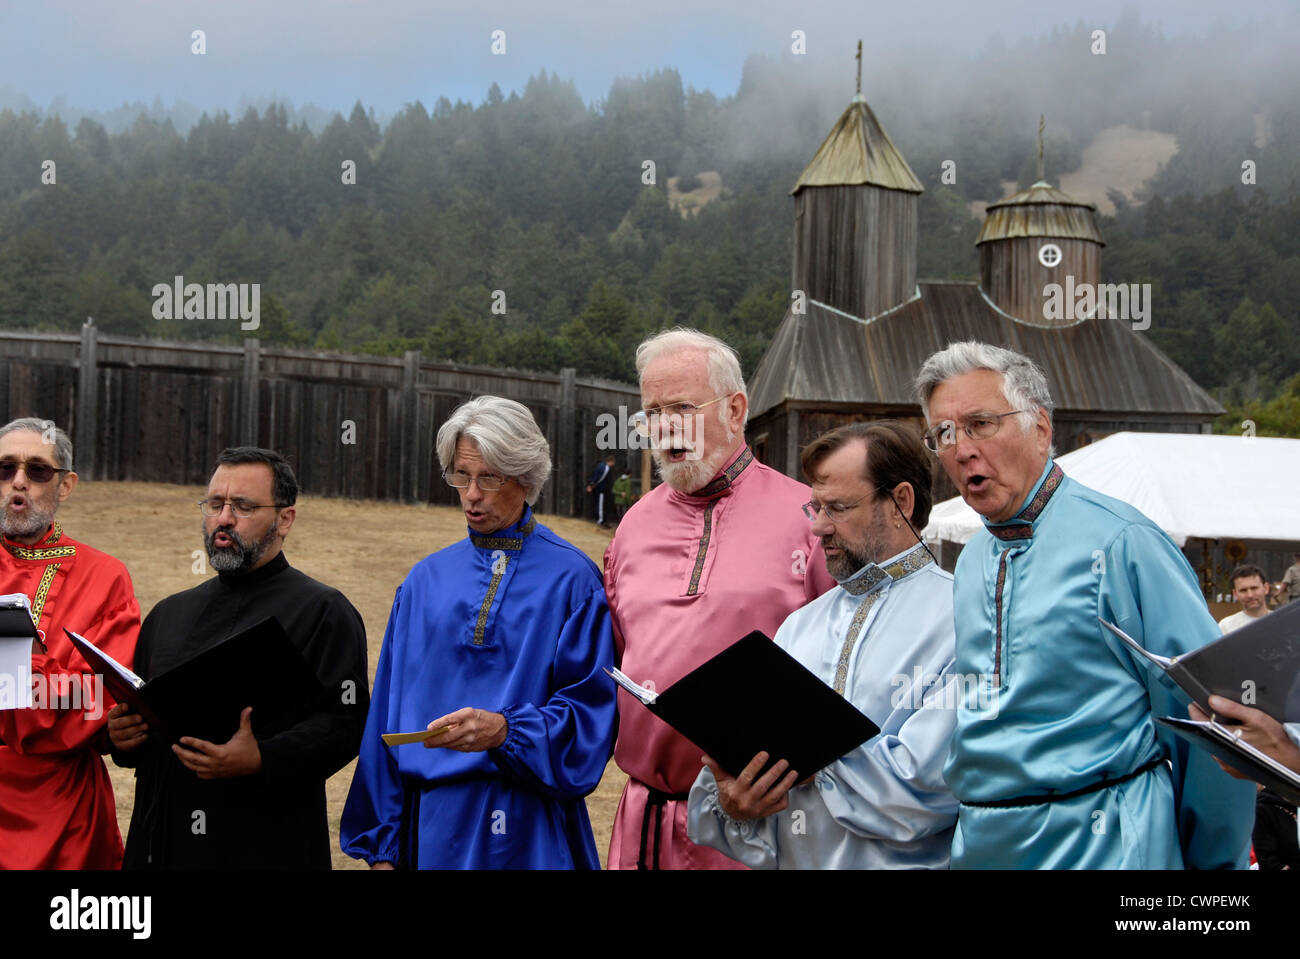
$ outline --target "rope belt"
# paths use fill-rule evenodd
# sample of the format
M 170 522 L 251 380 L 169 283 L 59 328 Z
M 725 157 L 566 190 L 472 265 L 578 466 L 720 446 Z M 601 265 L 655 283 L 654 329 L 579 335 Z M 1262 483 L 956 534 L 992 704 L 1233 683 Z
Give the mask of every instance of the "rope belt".
M 648 794 L 642 820 L 637 870 L 660 869 L 659 859 L 662 813 L 667 803 L 671 801 L 684 801 L 688 799 L 688 793 L 665 793 L 647 785 Z M 652 863 L 647 865 L 646 860 L 647 842 L 652 812 L 654 817 L 654 838 Z
M 1023 797 L 991 801 L 962 801 L 961 805 L 984 808 L 1008 808 L 1033 806 L 1063 801 L 1094 792 L 1131 780 L 1157 767 L 1165 762 L 1165 757 L 1161 755 L 1129 773 L 1116 779 L 1105 779 L 1092 785 L 1065 793 Z

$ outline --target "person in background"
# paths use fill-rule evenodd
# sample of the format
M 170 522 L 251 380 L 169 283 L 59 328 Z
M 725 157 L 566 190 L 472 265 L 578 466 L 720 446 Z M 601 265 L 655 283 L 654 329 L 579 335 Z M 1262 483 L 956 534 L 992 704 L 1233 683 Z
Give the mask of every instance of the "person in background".
M 1231 575 L 1232 593 L 1234 600 L 1241 604 L 1241 610 L 1220 620 L 1219 625 L 1222 634 L 1226 634 L 1270 613 L 1268 606 L 1269 583 L 1260 568 L 1253 565 L 1240 565 L 1234 569 Z
M 631 477 L 627 472 L 623 472 L 613 484 L 613 491 L 616 522 L 620 522 L 632 503 L 632 484 Z
M 1281 581 L 1277 584 L 1279 592 L 1278 603 L 1287 603 L 1300 600 L 1300 552 L 1295 552 L 1294 557 L 1295 561 L 1285 572 Z
M 611 493 L 615 478 L 614 473 L 615 456 L 611 453 L 595 466 L 585 490 L 594 497 L 597 526 L 607 529 L 610 525 L 609 519 L 612 512 Z
M 1256 802 L 1256 816 L 1252 839 L 1256 859 L 1260 870 L 1300 870 L 1300 844 L 1298 840 L 1297 807 L 1278 796 L 1267 787 L 1259 784 Z

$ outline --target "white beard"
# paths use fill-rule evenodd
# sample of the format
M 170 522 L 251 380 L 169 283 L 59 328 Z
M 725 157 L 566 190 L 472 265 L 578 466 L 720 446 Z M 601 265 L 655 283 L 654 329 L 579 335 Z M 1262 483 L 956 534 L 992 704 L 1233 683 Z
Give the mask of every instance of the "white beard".
M 680 492 L 691 493 L 705 486 L 720 470 L 730 455 L 737 434 L 728 429 L 725 442 L 721 448 L 713 450 L 707 450 L 698 458 L 688 457 L 679 463 L 666 462 L 661 449 L 652 446 L 650 452 L 663 480 L 672 488 Z

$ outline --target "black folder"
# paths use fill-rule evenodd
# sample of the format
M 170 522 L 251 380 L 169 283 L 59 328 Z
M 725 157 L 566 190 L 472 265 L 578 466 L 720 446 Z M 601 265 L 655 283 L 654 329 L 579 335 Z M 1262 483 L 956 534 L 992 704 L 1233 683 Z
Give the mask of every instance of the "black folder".
M 182 735 L 225 744 L 238 729 L 242 708 L 253 706 L 251 722 L 257 736 L 270 735 L 290 727 L 310 713 L 325 691 L 275 618 L 268 617 L 147 682 L 78 635 L 65 629 L 70 639 L 104 681 L 116 701 L 129 703 L 148 723 L 151 735 L 160 734 L 167 742 L 177 742 Z
M 0 606 L 0 638 L 30 641 L 39 637 L 30 612 L 26 606 Z
M 833 689 L 760 631 L 752 632 L 659 693 L 646 691 L 615 670 L 615 678 L 629 693 L 733 775 L 739 775 L 759 751 L 767 751 L 770 765 L 784 758 L 803 780 L 880 733 L 879 727 Z
M 1150 665 L 1176 684 L 1212 720 L 1200 721 L 1170 717 L 1155 717 L 1158 723 L 1249 777 L 1268 786 L 1289 801 L 1300 804 L 1300 776 L 1236 737 L 1232 721 L 1220 721 L 1207 703 L 1211 694 L 1258 708 L 1280 723 L 1300 722 L 1300 603 L 1295 601 L 1193 651 L 1171 658 L 1151 654 L 1115 625 L 1104 620 L 1100 622 Z
M 1169 717 L 1157 718 L 1157 722 L 1181 737 L 1206 750 L 1226 764 L 1273 790 L 1276 794 L 1293 804 L 1300 806 L 1300 774 L 1290 770 L 1254 747 L 1236 738 L 1233 732 L 1234 726 L 1221 724 L 1215 721 L 1202 722 Z
M 1246 703 L 1265 712 L 1280 722 L 1300 722 L 1300 601 L 1282 607 L 1197 649 L 1173 658 L 1162 657 L 1149 653 L 1115 625 L 1100 621 L 1136 653 L 1174 682 L 1207 714 L 1212 713 L 1207 703 L 1211 693 L 1242 703 L 1244 691 L 1252 693 Z

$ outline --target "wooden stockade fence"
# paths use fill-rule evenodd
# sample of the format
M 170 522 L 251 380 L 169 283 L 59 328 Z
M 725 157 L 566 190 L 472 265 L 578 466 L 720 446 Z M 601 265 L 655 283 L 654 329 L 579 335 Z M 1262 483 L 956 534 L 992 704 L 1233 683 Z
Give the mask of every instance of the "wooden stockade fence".
M 544 512 L 578 516 L 588 509 L 584 485 L 602 452 L 596 446 L 604 413 L 618 421 L 617 436 L 626 437 L 626 417 L 641 406 L 637 387 L 609 381 L 578 379 L 570 368 L 557 375 L 426 362 L 417 350 L 398 358 L 265 348 L 258 339 L 246 339 L 242 347 L 104 336 L 88 323 L 79 335 L 0 331 L 0 424 L 24 415 L 51 419 L 73 437 L 76 469 L 84 478 L 205 485 L 217 452 L 229 445 L 257 445 L 281 450 L 292 463 L 304 492 L 315 495 L 456 504 L 456 493 L 441 480 L 434 444 L 435 432 L 457 405 L 475 396 L 494 393 L 528 405 L 551 446 L 553 474 L 537 505 Z M 618 467 L 640 476 L 640 451 L 617 448 Z

